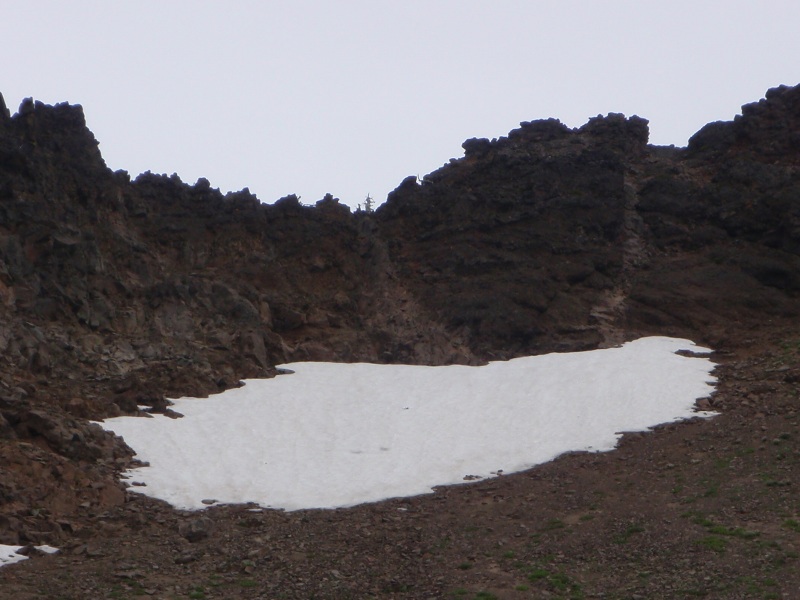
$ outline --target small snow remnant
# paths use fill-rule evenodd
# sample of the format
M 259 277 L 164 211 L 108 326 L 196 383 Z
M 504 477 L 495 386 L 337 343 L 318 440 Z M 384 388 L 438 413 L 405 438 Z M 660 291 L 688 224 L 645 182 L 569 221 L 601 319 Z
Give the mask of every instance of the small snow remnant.
M 106 420 L 102 426 L 123 437 L 149 466 L 128 472 L 147 485 L 132 490 L 163 499 L 182 509 L 203 509 L 211 503 L 248 503 L 289 510 L 338 507 L 430 492 L 433 487 L 521 471 L 572 450 L 604 451 L 614 449 L 622 431 L 642 431 L 660 423 L 715 414 L 696 410 L 695 401 L 712 393 L 714 363 L 697 353 L 711 352 L 683 339 L 651 336 L 611 349 L 520 358 L 479 367 L 460 366 L 432 367 L 397 365 L 310 363 L 285 365 L 295 373 L 267 380 L 250 380 L 246 385 L 206 399 L 181 398 L 172 407 L 186 416 L 181 419 L 120 417 Z M 680 350 L 690 350 L 690 356 L 675 353 Z
M 15 563 L 27 559 L 27 557 L 16 552 L 22 548 L 18 546 L 0 545 L 0 566 L 3 566 Z
M 19 553 L 25 547 L 0 544 L 0 567 L 16 563 L 28 559 L 27 555 Z M 46 554 L 52 554 L 58 552 L 58 549 L 48 545 L 35 546 L 35 549 Z

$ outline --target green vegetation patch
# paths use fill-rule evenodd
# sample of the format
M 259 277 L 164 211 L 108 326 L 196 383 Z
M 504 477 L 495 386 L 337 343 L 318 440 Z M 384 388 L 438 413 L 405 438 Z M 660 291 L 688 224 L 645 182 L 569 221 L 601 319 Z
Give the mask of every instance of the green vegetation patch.
M 728 542 L 723 538 L 718 536 L 710 535 L 712 536 L 707 536 L 697 541 L 697 545 L 704 547 L 718 553 L 723 553 L 726 549 Z

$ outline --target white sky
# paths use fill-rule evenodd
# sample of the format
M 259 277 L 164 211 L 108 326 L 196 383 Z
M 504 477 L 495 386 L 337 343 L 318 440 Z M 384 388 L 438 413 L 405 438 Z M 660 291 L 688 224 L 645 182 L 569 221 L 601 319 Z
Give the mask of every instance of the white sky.
M 267 203 L 294 192 L 311 205 L 328 191 L 354 207 L 369 193 L 379 202 L 408 175 L 423 175 L 462 153 L 461 142 L 470 137 L 500 137 L 526 120 L 555 117 L 575 128 L 599 113 L 620 112 L 650 119 L 652 143 L 682 145 L 706 122 L 732 119 L 743 103 L 759 100 L 770 86 L 800 83 L 800 3 L 795 0 L 596 0 L 528 0 L 488 2 L 484 0 L 328 1 L 199 1 L 22 0 L 4 3 L 0 17 L 0 88 L 12 113 L 27 95 L 51 104 L 62 101 L 82 104 L 109 167 L 131 172 L 178 173 L 188 183 L 205 176 L 224 192 L 248 187 Z
M 663 422 L 713 414 L 695 412 L 695 400 L 710 395 L 715 377 L 710 374 L 715 365 L 707 358 L 691 358 L 674 354 L 677 349 L 704 351 L 687 340 L 651 336 L 611 349 L 520 358 L 479 367 L 455 366 L 442 367 L 360 364 L 302 363 L 286 365 L 296 373 L 267 380 L 250 380 L 247 385 L 206 399 L 178 399 L 172 409 L 185 415 L 181 419 L 128 417 L 109 419 L 101 424 L 123 438 L 149 466 L 128 472 L 132 482 L 147 484 L 129 489 L 157 497 L 183 509 L 202 509 L 210 499 L 226 503 L 254 502 L 263 506 L 283 509 L 330 508 L 430 492 L 435 485 L 463 483 L 465 476 L 487 477 L 520 471 L 572 450 L 613 450 L 621 431 L 640 431 Z

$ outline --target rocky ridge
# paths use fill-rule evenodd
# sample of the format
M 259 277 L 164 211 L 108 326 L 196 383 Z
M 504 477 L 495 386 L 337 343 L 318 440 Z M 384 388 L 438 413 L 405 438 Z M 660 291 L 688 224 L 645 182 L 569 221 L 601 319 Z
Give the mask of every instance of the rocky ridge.
M 276 364 L 293 360 L 404 362 L 423 364 L 471 363 L 526 354 L 602 347 L 645 334 L 680 335 L 727 352 L 740 352 L 753 340 L 771 339 L 795 326 L 800 267 L 800 87 L 779 87 L 731 122 L 706 125 L 684 148 L 649 146 L 646 120 L 611 114 L 573 130 L 553 119 L 526 123 L 503 138 L 466 140 L 463 157 L 422 178 L 406 178 L 375 213 L 352 212 L 329 195 L 310 208 L 291 196 L 265 206 L 247 190 L 223 195 L 202 179 L 190 186 L 177 177 L 145 173 L 136 178 L 107 169 L 79 106 L 48 106 L 26 99 L 13 117 L 0 100 L 0 512 L 0 543 L 68 545 L 93 515 L 136 506 L 115 476 L 134 459 L 126 445 L 87 420 L 148 410 L 169 412 L 167 396 L 208 394 L 236 385 L 241 378 L 274 376 Z

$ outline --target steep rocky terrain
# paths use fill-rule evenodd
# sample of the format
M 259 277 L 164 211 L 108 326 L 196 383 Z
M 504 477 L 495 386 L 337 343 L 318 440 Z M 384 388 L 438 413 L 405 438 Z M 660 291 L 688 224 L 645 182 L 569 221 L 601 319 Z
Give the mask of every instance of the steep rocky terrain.
M 123 597 L 147 594 L 159 597 L 474 597 L 737 598 L 798 597 L 798 450 L 797 406 L 800 254 L 800 89 L 781 86 L 730 122 L 708 124 L 683 148 L 649 146 L 646 120 L 611 114 L 573 130 L 552 119 L 527 123 L 498 140 L 466 140 L 463 156 L 421 179 L 406 178 L 375 213 L 352 212 L 329 195 L 310 208 L 291 196 L 264 206 L 248 190 L 222 195 L 203 179 L 191 186 L 173 177 L 108 171 L 79 106 L 47 106 L 27 99 L 14 116 L 0 105 L 0 544 L 51 543 L 64 552 L 0 570 L 0 597 Z M 567 456 L 527 473 L 408 500 L 338 511 L 252 513 L 237 507 L 211 509 L 203 516 L 184 514 L 125 491 L 115 476 L 134 459 L 129 448 L 87 420 L 140 411 L 138 405 L 169 412 L 165 397 L 218 392 L 247 377 L 270 377 L 285 360 L 317 360 L 476 364 L 490 359 L 612 345 L 644 334 L 681 335 L 717 349 L 721 388 L 710 402 L 723 416 L 626 439 L 617 454 Z

